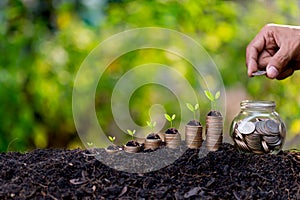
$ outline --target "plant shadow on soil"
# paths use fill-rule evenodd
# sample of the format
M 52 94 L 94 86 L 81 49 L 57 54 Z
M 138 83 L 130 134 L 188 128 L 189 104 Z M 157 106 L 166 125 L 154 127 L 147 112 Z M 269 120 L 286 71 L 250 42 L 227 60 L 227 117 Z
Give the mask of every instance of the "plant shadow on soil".
M 25 154 L 14 152 L 0 154 L 0 199 L 114 199 L 118 198 L 125 199 L 168 199 L 193 199 L 197 198 L 206 199 L 300 199 L 300 153 L 284 151 L 276 155 L 256 155 L 239 153 L 231 144 L 223 143 L 218 151 L 199 156 L 202 152 L 196 149 L 186 149 L 179 147 L 176 151 L 184 150 L 183 154 L 173 163 L 159 170 L 146 173 L 129 173 L 113 169 L 105 165 L 90 154 L 89 150 L 38 149 Z M 120 156 L 124 158 L 124 162 L 134 162 L 130 159 L 133 155 L 123 152 L 116 154 L 109 154 L 103 149 L 98 149 L 98 153 L 109 159 L 116 159 L 115 156 Z M 174 151 L 166 148 L 165 153 Z M 163 162 L 158 157 L 157 162 Z M 148 153 L 143 151 L 140 155 Z

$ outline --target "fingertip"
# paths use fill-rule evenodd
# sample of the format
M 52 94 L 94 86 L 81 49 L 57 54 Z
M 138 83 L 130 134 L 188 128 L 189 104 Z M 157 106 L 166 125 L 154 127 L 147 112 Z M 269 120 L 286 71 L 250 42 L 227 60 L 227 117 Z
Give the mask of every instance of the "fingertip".
M 276 78 L 279 74 L 279 73 L 278 69 L 274 66 L 270 65 L 272 66 L 267 66 L 266 70 L 267 72 L 267 77 L 272 79 Z

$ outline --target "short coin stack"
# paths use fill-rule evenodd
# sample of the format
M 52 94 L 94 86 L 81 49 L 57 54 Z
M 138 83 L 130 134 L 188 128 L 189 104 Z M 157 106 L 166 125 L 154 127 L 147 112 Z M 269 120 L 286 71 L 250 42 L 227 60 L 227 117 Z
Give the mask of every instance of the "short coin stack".
M 256 119 L 256 122 L 248 121 L 241 121 L 236 123 L 233 131 L 233 135 L 234 141 L 237 147 L 242 151 L 246 152 L 250 152 L 258 154 L 269 153 L 280 148 L 283 144 L 283 138 L 282 131 L 280 125 L 277 121 L 270 119 Z
M 217 151 L 222 143 L 223 139 L 223 117 L 221 116 L 207 116 L 206 119 L 206 148 L 210 151 Z
M 187 125 L 185 127 L 185 138 L 187 147 L 192 149 L 196 149 L 201 147 L 202 143 L 202 127 L 201 125 L 197 126 L 193 126 Z

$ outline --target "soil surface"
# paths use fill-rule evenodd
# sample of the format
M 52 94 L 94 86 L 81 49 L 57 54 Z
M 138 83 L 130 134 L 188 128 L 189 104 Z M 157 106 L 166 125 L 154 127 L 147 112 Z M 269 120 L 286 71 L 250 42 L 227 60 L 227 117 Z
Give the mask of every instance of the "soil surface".
M 300 199 L 300 153 L 282 152 L 277 155 L 256 155 L 239 153 L 231 144 L 223 144 L 218 151 L 209 153 L 205 156 L 201 157 L 201 151 L 189 149 L 177 160 L 172 164 L 157 171 L 142 174 L 122 172 L 110 168 L 100 162 L 86 150 L 38 149 L 28 153 L 0 153 L 0 199 L 150 199 L 257 199 Z M 113 155 L 105 153 L 104 149 L 101 153 L 109 159 Z M 119 152 L 124 155 L 129 153 Z

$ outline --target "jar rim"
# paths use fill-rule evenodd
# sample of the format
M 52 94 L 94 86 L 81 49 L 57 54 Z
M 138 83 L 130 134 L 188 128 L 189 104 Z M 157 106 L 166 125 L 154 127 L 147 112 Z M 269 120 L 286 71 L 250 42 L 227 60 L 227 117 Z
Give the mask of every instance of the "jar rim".
M 275 108 L 276 106 L 276 105 L 275 101 L 265 100 L 243 100 L 240 104 L 241 107 L 248 108 Z

